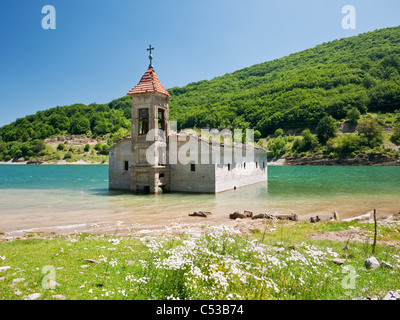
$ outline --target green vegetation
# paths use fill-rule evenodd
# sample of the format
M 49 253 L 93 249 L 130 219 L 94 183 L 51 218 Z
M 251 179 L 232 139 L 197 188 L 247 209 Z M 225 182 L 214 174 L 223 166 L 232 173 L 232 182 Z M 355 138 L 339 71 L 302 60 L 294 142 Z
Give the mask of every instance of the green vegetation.
M 125 135 L 129 133 L 130 128 L 131 108 L 130 97 L 124 97 L 117 101 L 113 101 L 108 104 L 92 104 L 87 106 L 82 104 L 53 108 L 45 111 L 39 111 L 34 115 L 30 115 L 17 120 L 11 124 L 0 128 L 0 161 L 8 161 L 12 159 L 24 158 L 25 160 L 33 158 L 44 158 L 48 160 L 57 160 L 57 156 L 53 158 L 54 153 L 53 149 L 45 144 L 43 140 L 52 137 L 58 137 L 68 135 L 83 135 L 89 137 L 109 140 L 107 144 L 113 144 Z M 105 155 L 108 146 L 96 151 L 100 154 Z M 62 143 L 57 146 L 57 151 L 63 151 L 65 147 Z M 75 149 L 69 152 L 79 151 L 79 147 Z M 75 157 L 70 153 L 70 158 L 67 154 L 68 159 Z M 79 159 L 79 153 L 73 154 Z
M 262 228 L 252 230 L 251 235 L 241 234 L 235 229 L 224 227 L 203 226 L 204 233 L 175 236 L 167 235 L 157 237 L 111 236 L 84 234 L 75 234 L 64 237 L 33 234 L 17 240 L 0 242 L 0 265 L 7 268 L 1 272 L 0 295 L 3 299 L 66 299 L 77 300 L 152 299 L 194 299 L 217 300 L 235 299 L 242 300 L 275 299 L 344 300 L 375 295 L 381 299 L 389 291 L 398 289 L 400 285 L 400 269 L 383 267 L 373 270 L 366 269 L 363 261 L 372 254 L 373 224 L 354 221 L 346 222 L 339 221 L 313 224 L 306 222 L 291 223 L 266 221 Z M 400 263 L 399 247 L 386 245 L 385 241 L 399 241 L 398 223 L 378 222 L 378 243 L 374 256 L 378 259 L 394 266 Z M 306 236 L 314 233 L 325 234 L 330 231 L 339 232 L 354 232 L 365 237 L 365 241 L 355 242 L 344 237 L 343 241 L 317 240 Z M 337 264 L 333 259 L 344 259 L 343 265 Z
M 379 152 L 389 157 L 399 156 L 386 142 L 399 145 L 398 118 L 393 111 L 398 111 L 400 104 L 400 26 L 378 30 L 353 37 L 332 41 L 282 58 L 251 66 L 210 80 L 191 83 L 181 88 L 175 87 L 170 89 L 170 120 L 178 121 L 178 129 L 207 127 L 244 129 L 251 128 L 257 130 L 255 136 L 257 140 L 272 134 L 278 129 L 289 131 L 309 129 L 312 134 L 316 131 L 320 148 L 310 135 L 305 133 L 307 140 L 304 145 L 295 139 L 296 149 L 282 145 L 282 141 L 276 142 L 275 155 L 292 150 L 290 154 L 299 156 L 303 153 L 319 151 L 321 155 L 339 156 L 342 149 L 348 157 L 355 153 Z M 122 135 L 129 133 L 131 113 L 130 97 L 126 96 L 106 104 L 74 105 L 54 108 L 31 115 L 0 128 L 0 161 L 21 157 L 30 158 L 40 157 L 40 151 L 33 147 L 42 139 L 70 134 L 80 134 L 107 139 L 110 146 Z M 380 129 L 371 122 L 358 123 L 367 116 L 375 117 L 379 125 L 395 131 L 392 137 L 381 136 L 375 132 L 371 138 L 366 131 Z M 334 122 L 358 125 L 358 133 L 345 138 L 336 133 L 333 126 Z M 379 122 L 382 115 L 387 121 L 391 117 L 389 124 Z
M 228 127 L 243 128 L 250 127 L 258 130 L 265 136 L 272 133 L 278 128 L 315 128 L 322 117 L 330 115 L 337 120 L 344 120 L 350 110 L 356 108 L 361 113 L 394 110 L 399 108 L 400 88 L 400 27 L 380 30 L 322 44 L 310 49 L 282 58 L 252 66 L 211 80 L 192 83 L 182 88 L 173 88 L 168 90 L 172 94 L 171 103 L 171 119 L 177 120 L 179 128 L 208 126 L 222 128 Z
M 304 129 L 299 136 L 294 136 L 289 133 L 272 137 L 268 136 L 267 139 L 260 139 L 259 145 L 271 151 L 271 158 L 283 157 L 288 158 L 354 158 L 383 157 L 395 159 L 400 159 L 399 145 L 400 129 L 400 123 L 397 119 L 398 111 L 394 113 L 374 114 L 368 113 L 361 116 L 357 121 L 357 126 L 353 122 L 350 132 L 344 133 L 338 131 L 338 125 L 334 119 L 330 116 L 322 118 L 313 134 L 310 129 Z M 345 121 L 341 124 L 349 123 L 349 121 Z M 386 132 L 382 131 L 385 126 Z

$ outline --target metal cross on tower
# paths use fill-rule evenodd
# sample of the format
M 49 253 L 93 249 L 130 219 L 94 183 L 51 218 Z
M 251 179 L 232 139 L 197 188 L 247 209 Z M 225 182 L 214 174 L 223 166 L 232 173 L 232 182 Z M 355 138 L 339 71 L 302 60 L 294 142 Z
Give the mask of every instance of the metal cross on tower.
M 152 51 L 153 49 L 154 51 L 154 47 L 150 46 L 152 45 L 150 44 L 148 49 L 146 50 L 149 51 L 150 51 L 149 57 L 150 63 L 149 68 L 153 68 L 152 61 L 153 57 L 151 53 Z

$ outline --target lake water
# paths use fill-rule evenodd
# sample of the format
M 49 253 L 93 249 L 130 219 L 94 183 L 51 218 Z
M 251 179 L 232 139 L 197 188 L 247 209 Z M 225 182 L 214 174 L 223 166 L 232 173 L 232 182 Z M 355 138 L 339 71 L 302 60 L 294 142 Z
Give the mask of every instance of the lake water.
M 393 214 L 400 211 L 400 167 L 382 166 L 268 166 L 268 182 L 262 183 L 215 195 L 203 194 L 183 194 L 135 195 L 128 192 L 108 191 L 108 165 L 0 165 L 0 233 L 35 228 L 98 223 L 108 221 L 119 221 L 142 224 L 150 224 L 155 221 L 195 221 L 187 214 L 197 211 L 211 211 L 214 219 L 226 219 L 231 212 L 249 210 L 255 213 L 295 213 L 306 216 L 337 211 L 342 219 L 367 213 L 374 209 L 381 213 Z

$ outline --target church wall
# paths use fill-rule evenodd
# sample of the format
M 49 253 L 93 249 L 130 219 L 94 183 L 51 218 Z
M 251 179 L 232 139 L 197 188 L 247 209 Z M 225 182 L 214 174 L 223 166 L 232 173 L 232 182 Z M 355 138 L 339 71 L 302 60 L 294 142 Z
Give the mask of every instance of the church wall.
M 130 176 L 131 156 L 131 139 L 126 139 L 119 142 L 110 150 L 109 155 L 109 188 L 119 190 L 130 190 Z M 128 170 L 125 170 L 125 161 L 128 161 Z
M 170 166 L 170 191 L 173 192 L 213 193 L 215 193 L 215 165 L 211 164 L 194 164 L 194 168 L 191 164 L 175 164 Z
M 215 193 L 215 165 L 210 163 L 211 156 L 209 153 L 208 163 L 202 163 L 200 158 L 201 152 L 201 146 L 197 139 L 189 135 L 171 135 L 169 138 L 169 152 L 170 180 L 170 192 L 177 192 L 210 193 Z M 177 156 L 179 152 L 181 156 Z
M 229 169 L 227 162 L 229 161 L 221 161 L 221 164 L 216 165 L 216 175 L 215 192 L 217 193 L 261 182 L 267 181 L 267 153 L 263 152 L 254 152 L 254 157 L 253 161 L 245 160 L 239 161 L 235 161 L 234 157 L 232 157 L 232 162 Z M 221 157 L 223 160 L 223 152 L 221 152 Z

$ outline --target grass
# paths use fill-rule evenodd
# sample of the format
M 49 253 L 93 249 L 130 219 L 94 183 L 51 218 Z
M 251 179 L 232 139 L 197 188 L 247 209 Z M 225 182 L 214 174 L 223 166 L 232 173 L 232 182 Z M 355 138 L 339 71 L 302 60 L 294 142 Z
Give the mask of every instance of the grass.
M 318 232 L 338 231 L 358 228 L 369 235 L 374 225 L 354 221 L 350 222 L 307 223 L 303 222 L 294 223 L 266 222 L 264 230 L 252 230 L 251 234 L 239 234 L 235 229 L 206 226 L 201 234 L 182 234 L 178 236 L 166 235 L 157 237 L 109 236 L 90 234 L 75 234 L 64 237 L 34 234 L 18 240 L 0 242 L 0 266 L 10 266 L 6 271 L 0 271 L 0 298 L 4 300 L 27 299 L 33 294 L 40 294 L 39 299 L 56 299 L 62 297 L 73 300 L 114 299 L 163 299 L 216 300 L 241 299 L 245 300 L 278 299 L 341 300 L 375 295 L 381 296 L 392 290 L 400 289 L 400 268 L 393 269 L 381 267 L 375 270 L 366 269 L 363 262 L 371 253 L 371 242 L 358 242 L 319 240 L 310 239 L 307 234 Z M 375 254 L 378 260 L 395 265 L 400 264 L 400 251 L 398 247 L 378 245 Z M 379 223 L 379 240 L 398 241 L 399 223 L 386 224 Z M 346 259 L 342 266 L 332 261 L 336 258 Z
M 48 162 L 56 161 L 65 160 L 69 163 L 76 162 L 81 160 L 90 163 L 101 163 L 108 162 L 108 155 L 103 155 L 99 153 L 91 146 L 89 151 L 85 152 L 83 146 L 69 146 L 62 150 L 56 150 L 58 148 L 47 145 L 45 150 L 37 157 Z

